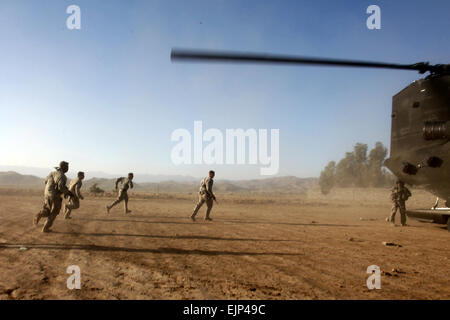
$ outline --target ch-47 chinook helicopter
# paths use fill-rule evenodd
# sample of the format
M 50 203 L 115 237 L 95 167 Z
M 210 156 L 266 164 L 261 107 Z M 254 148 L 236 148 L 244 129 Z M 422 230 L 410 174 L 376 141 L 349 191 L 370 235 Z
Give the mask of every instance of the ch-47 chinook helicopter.
M 408 184 L 424 188 L 445 201 L 446 205 L 450 206 L 450 64 L 444 64 L 430 65 L 427 61 L 414 64 L 398 64 L 358 61 L 263 54 L 232 52 L 220 52 L 204 50 L 195 50 L 173 49 L 171 53 L 171 61 L 254 63 L 356 67 L 379 68 L 417 71 L 421 74 L 429 73 L 426 77 L 415 81 L 393 96 L 390 157 L 385 161 L 385 166 L 401 180 Z M 407 216 L 431 220 L 437 223 L 446 223 L 450 232 L 450 208 L 434 208 L 427 210 L 407 210 Z

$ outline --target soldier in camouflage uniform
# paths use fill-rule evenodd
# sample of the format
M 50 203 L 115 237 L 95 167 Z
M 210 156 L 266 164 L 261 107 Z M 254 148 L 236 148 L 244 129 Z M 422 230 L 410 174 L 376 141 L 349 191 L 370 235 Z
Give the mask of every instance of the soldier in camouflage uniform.
M 131 213 L 131 210 L 128 210 L 128 197 L 127 192 L 129 188 L 133 188 L 133 183 L 132 181 L 134 176 L 133 173 L 129 173 L 127 178 L 123 177 L 118 178 L 115 184 L 115 188 L 117 191 L 119 182 L 121 183 L 121 186 L 119 190 L 118 197 L 111 205 L 107 206 L 106 205 L 106 210 L 108 214 L 110 210 L 110 209 L 122 201 L 124 201 L 124 212 L 127 213 Z
M 56 171 L 51 172 L 47 177 L 45 181 L 44 204 L 42 210 L 36 214 L 33 221 L 34 225 L 38 225 L 40 219 L 45 217 L 47 219 L 41 232 L 50 232 L 50 229 L 55 219 L 59 213 L 62 205 L 62 196 L 72 196 L 72 194 L 66 186 L 67 178 L 65 174 L 69 168 L 69 164 L 63 160 L 56 169 Z
M 213 202 L 216 198 L 212 190 L 213 184 L 213 179 L 215 175 L 215 172 L 211 170 L 208 177 L 204 178 L 201 182 L 199 193 L 199 200 L 190 218 L 194 221 L 197 214 L 202 205 L 206 202 L 207 208 L 205 220 L 209 221 L 213 220 L 210 217 L 210 213 L 213 206 Z
M 70 182 L 69 186 L 69 190 L 72 192 L 73 196 L 69 198 L 68 202 L 64 205 L 65 219 L 71 219 L 70 215 L 72 210 L 77 209 L 80 207 L 80 199 L 83 200 L 84 198 L 81 194 L 80 190 L 82 186 L 82 182 L 85 177 L 84 172 L 78 172 L 77 177 Z
M 405 203 L 411 195 L 411 192 L 404 185 L 403 181 L 397 181 L 396 187 L 393 188 L 391 194 L 391 199 L 393 203 L 391 215 L 389 221 L 395 226 L 395 216 L 398 209 L 401 215 L 401 222 L 402 226 L 406 226 L 406 210 Z

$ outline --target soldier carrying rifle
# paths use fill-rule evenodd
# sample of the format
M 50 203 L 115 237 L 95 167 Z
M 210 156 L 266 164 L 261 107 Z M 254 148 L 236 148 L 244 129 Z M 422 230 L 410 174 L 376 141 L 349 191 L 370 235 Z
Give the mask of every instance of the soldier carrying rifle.
M 411 193 L 408 188 L 405 187 L 403 182 L 399 180 L 396 184 L 396 186 L 392 189 L 391 194 L 391 200 L 393 203 L 391 215 L 389 220 L 395 227 L 395 216 L 398 209 L 400 211 L 401 219 L 401 225 L 406 227 L 406 208 L 405 203 L 411 195 Z

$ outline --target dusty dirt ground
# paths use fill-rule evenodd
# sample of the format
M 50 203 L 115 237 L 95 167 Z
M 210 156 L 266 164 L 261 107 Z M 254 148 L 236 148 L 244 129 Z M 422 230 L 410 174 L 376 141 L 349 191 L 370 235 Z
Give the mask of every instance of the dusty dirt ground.
M 204 208 L 200 211 L 198 222 L 194 223 L 187 219 L 195 203 L 195 195 L 130 196 L 131 215 L 124 215 L 119 205 L 107 216 L 103 207 L 113 199 L 87 197 L 79 210 L 74 211 L 72 220 L 64 220 L 61 213 L 55 222 L 52 234 L 42 234 L 32 223 L 33 214 L 40 209 L 42 198 L 39 192 L 31 195 L 15 190 L 0 190 L 0 299 L 450 299 L 450 234 L 444 226 L 409 220 L 410 227 L 391 227 L 384 220 L 391 209 L 387 190 L 356 190 L 336 191 L 326 198 L 313 191 L 301 196 L 248 196 L 218 195 L 220 203 L 213 208 L 213 222 L 203 222 Z M 371 265 L 378 265 L 383 272 L 380 290 L 368 290 L 366 286 L 366 268 Z M 81 290 L 68 290 L 66 267 L 77 264 L 81 270 Z M 408 205 L 431 207 L 434 197 L 419 191 Z M 402 246 L 385 246 L 381 242 L 393 242 Z

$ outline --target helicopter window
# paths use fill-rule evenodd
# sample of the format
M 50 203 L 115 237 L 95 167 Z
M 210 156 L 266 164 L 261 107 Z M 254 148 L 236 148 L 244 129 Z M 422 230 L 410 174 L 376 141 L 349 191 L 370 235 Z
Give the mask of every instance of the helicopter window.
M 412 107 L 414 108 L 418 108 L 420 106 L 420 102 L 416 102 L 418 101 L 414 102 Z
M 406 162 L 403 167 L 402 171 L 407 174 L 409 175 L 413 175 L 417 174 L 418 170 L 416 166 L 415 166 L 410 163 Z
M 427 165 L 432 168 L 437 168 L 442 166 L 443 160 L 441 158 L 434 156 L 432 156 L 426 160 Z

